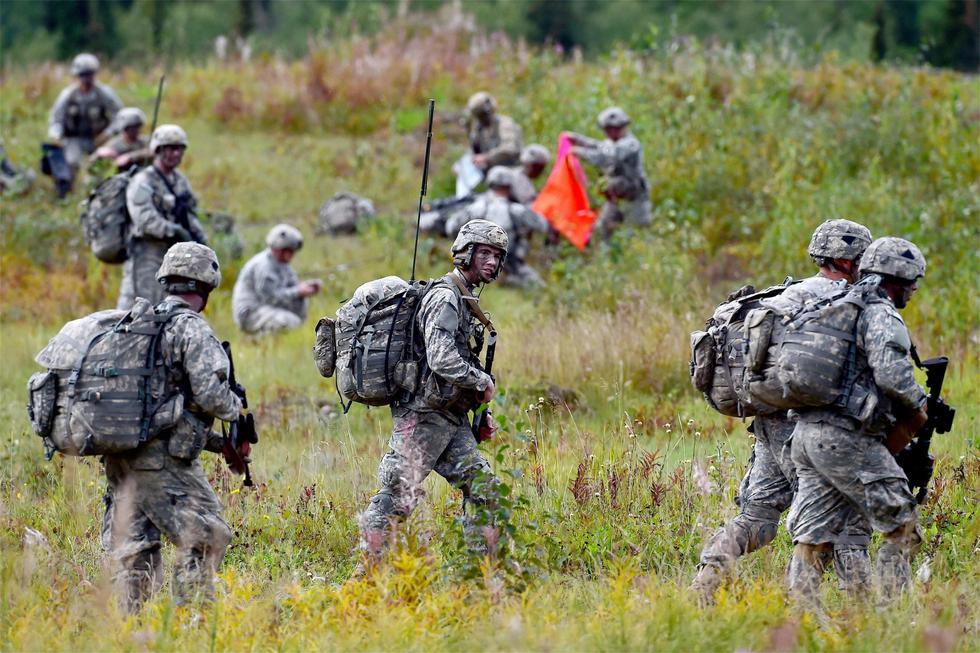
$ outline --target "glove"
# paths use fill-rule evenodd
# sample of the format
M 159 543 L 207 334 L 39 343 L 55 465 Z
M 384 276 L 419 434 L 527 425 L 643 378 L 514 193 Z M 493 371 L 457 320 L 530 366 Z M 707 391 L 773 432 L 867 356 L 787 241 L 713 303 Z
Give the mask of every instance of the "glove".
M 477 437 L 478 444 L 492 439 L 498 428 L 492 417 L 492 415 L 488 414 L 487 419 L 481 423 Z
M 249 442 L 242 442 L 238 447 L 237 452 L 232 448 L 230 439 L 226 439 L 221 452 L 229 468 L 233 472 L 237 474 L 245 474 L 245 468 L 243 464 L 251 462 L 249 456 L 251 449 Z
M 172 238 L 175 242 L 185 242 L 193 240 L 191 233 L 187 229 L 180 225 L 175 225 L 174 228 Z

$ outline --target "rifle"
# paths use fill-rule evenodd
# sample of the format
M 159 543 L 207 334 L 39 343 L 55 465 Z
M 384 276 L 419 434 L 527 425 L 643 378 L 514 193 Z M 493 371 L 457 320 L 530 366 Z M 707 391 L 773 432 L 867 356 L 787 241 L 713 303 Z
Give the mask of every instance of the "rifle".
M 923 503 L 927 495 L 928 485 L 934 470 L 934 459 L 929 450 L 934 433 L 944 434 L 950 432 L 955 415 L 955 409 L 946 404 L 941 397 L 941 392 L 949 362 L 948 357 L 943 356 L 921 361 L 915 347 L 911 347 L 911 355 L 915 364 L 926 372 L 929 393 L 927 403 L 927 421 L 916 433 L 913 441 L 897 453 L 896 460 L 907 476 L 910 490 L 916 491 L 916 500 L 919 504 Z
M 485 405 L 482 411 L 475 413 L 471 426 L 472 431 L 477 443 L 483 442 L 491 438 L 490 431 L 490 426 L 491 412 L 489 406 Z M 495 330 L 491 328 L 488 335 L 486 356 L 484 370 L 490 376 L 492 381 L 496 382 L 492 372 L 495 353 L 497 334 Z
M 249 463 L 241 455 L 240 448 L 243 443 L 257 444 L 258 436 L 255 426 L 254 417 L 250 412 L 239 416 L 236 420 L 230 424 L 226 433 L 223 425 L 222 430 L 227 450 L 230 449 L 232 458 L 229 462 L 229 466 L 235 473 L 244 474 L 243 485 L 249 487 L 254 486 L 250 474 Z M 233 393 L 240 398 L 244 410 L 248 408 L 246 389 L 237 382 L 230 342 L 224 340 L 221 345 L 229 360 L 229 385 Z

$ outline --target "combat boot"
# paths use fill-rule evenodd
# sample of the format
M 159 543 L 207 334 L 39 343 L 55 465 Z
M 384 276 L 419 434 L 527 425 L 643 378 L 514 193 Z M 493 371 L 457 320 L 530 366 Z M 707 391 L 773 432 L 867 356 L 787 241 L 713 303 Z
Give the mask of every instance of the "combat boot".
M 719 566 L 710 564 L 700 564 L 696 575 L 689 588 L 693 592 L 695 593 L 699 604 L 702 608 L 711 607 L 715 602 L 715 594 L 724 582 L 727 575 L 725 571 Z

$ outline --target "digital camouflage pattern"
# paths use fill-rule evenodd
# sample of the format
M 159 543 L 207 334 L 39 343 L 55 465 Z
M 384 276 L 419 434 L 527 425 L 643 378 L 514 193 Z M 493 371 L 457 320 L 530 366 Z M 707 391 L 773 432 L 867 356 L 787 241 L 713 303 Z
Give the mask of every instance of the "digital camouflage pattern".
M 48 138 L 63 144 L 65 157 L 74 174 L 87 155 L 95 150 L 95 138 L 109 127 L 115 115 L 123 106 L 119 98 L 109 86 L 96 82 L 89 92 L 82 91 L 78 83 L 74 83 L 64 89 L 59 95 L 49 114 L 48 127 Z
M 790 507 L 797 485 L 795 470 L 791 458 L 790 439 L 795 423 L 783 411 L 768 415 L 755 417 L 752 427 L 755 440 L 751 457 L 737 497 L 740 513 L 714 533 L 704 545 L 700 557 L 698 574 L 691 587 L 709 602 L 726 576 L 731 573 L 738 558 L 765 546 L 774 539 L 781 515 Z M 871 529 L 861 515 L 855 515 L 843 530 L 849 539 L 831 548 L 829 553 L 842 573 L 842 585 L 854 592 L 865 591 L 870 573 L 870 563 L 867 550 Z M 834 281 L 821 275 L 816 275 L 790 286 L 778 296 L 763 300 L 762 304 L 772 304 L 782 312 L 791 313 L 806 303 L 840 287 L 843 282 Z
M 511 169 L 512 177 L 512 182 L 510 192 L 512 200 L 529 208 L 538 194 L 538 190 L 533 182 L 524 171 L 523 167 L 516 167 Z
M 922 410 L 927 396 L 915 380 L 909 354 L 910 339 L 905 324 L 883 291 L 879 291 L 878 300 L 869 304 L 857 321 L 858 350 L 856 392 L 865 406 L 859 411 L 845 412 L 828 408 L 798 411 L 798 423 L 793 435 L 792 456 L 800 484 L 786 523 L 800 552 L 791 568 L 789 582 L 792 593 L 803 603 L 817 604 L 813 579 L 819 575 L 819 559 L 805 552 L 846 540 L 845 526 L 858 512 L 875 529 L 886 534 L 875 571 L 879 589 L 885 598 L 892 598 L 910 580 L 910 562 L 922 539 L 918 536 L 916 503 L 904 473 L 883 443 L 884 434 L 899 416 Z
M 267 249 L 253 256 L 240 271 L 234 287 L 232 299 L 235 324 L 248 333 L 268 332 L 299 327 L 307 318 L 308 300 L 300 295 L 299 279 L 290 264 L 277 261 L 271 251 Z
M 526 287 L 542 283 L 540 276 L 535 269 L 526 263 L 529 250 L 529 238 L 534 232 L 547 233 L 550 225 L 544 218 L 526 206 L 512 201 L 491 191 L 482 194 L 473 202 L 451 216 L 447 221 L 446 230 L 447 235 L 454 235 L 466 224 L 476 220 L 486 220 L 501 227 L 507 233 L 509 246 L 503 270 L 506 274 L 501 283 L 518 287 Z
M 858 259 L 872 241 L 871 232 L 864 225 L 845 219 L 835 219 L 826 221 L 817 227 L 812 236 L 808 248 L 808 254 L 815 259 L 843 259 L 852 261 Z
M 355 233 L 359 225 L 365 221 L 375 217 L 376 213 L 374 205 L 369 199 L 347 192 L 338 192 L 321 206 L 318 216 L 318 223 L 316 233 L 334 235 Z
M 482 325 L 476 321 L 449 275 L 439 280 L 423 297 L 416 320 L 422 338 L 425 356 L 419 391 L 407 404 L 392 406 L 393 428 L 388 450 L 379 467 L 380 488 L 361 517 L 361 549 L 371 555 L 377 554 L 387 543 L 390 521 L 394 519 L 404 519 L 412 512 L 422 495 L 421 484 L 433 469 L 465 494 L 463 503 L 488 505 L 493 501 L 495 480 L 488 464 L 476 448 L 476 443 L 465 413 L 479 405 L 478 394 L 487 388 L 492 379 L 479 366 L 477 341 L 482 341 Z M 469 520 L 466 529 L 472 546 L 479 545 L 473 524 Z
M 926 261 L 919 248 L 912 243 L 904 239 L 893 237 L 884 237 L 873 242 L 867 249 L 860 265 L 860 270 L 862 274 L 876 273 L 891 276 L 910 281 L 915 280 L 925 275 L 926 267 Z
M 473 154 L 479 154 L 485 157 L 484 166 L 486 170 L 496 166 L 516 166 L 519 162 L 522 145 L 522 133 L 520 128 L 512 118 L 495 113 L 486 125 L 477 119 L 471 119 L 468 128 L 468 135 L 471 150 Z
M 130 453 L 104 457 L 108 485 L 102 541 L 109 554 L 114 583 L 126 609 L 135 612 L 160 586 L 162 575 L 161 534 L 177 546 L 173 585 L 174 595 L 179 602 L 189 600 L 198 592 L 206 598 L 212 592 L 212 579 L 233 533 L 223 519 L 220 505 L 197 458 L 202 448 L 220 452 L 222 439 L 210 429 L 213 419 L 233 421 L 241 411 L 241 403 L 228 386 L 228 360 L 208 323 L 181 299 L 170 295 L 156 311 L 184 310 L 167 324 L 160 348 L 169 387 L 183 389 L 185 417 L 171 433 L 159 435 Z
M 644 169 L 642 147 L 634 135 L 627 134 L 615 142 L 611 139 L 597 140 L 578 134 L 570 134 L 574 153 L 581 159 L 599 167 L 603 173 L 604 192 L 606 199 L 599 212 L 595 229 L 603 237 L 608 236 L 617 225 L 624 222 L 639 225 L 648 225 L 652 221 L 649 183 Z
M 127 207 L 131 222 L 130 229 L 129 258 L 124 265 L 123 276 L 117 308 L 128 310 L 136 296 L 145 297 L 153 303 L 161 301 L 166 292 L 156 281 L 156 274 L 169 247 L 174 243 L 189 240 L 206 243 L 207 239 L 195 211 L 197 201 L 185 176 L 177 170 L 173 171 L 169 180 L 170 188 L 159 169 L 152 165 L 138 172 L 131 181 L 126 192 Z M 181 205 L 187 206 L 188 234 L 178 223 L 178 212 Z
M 148 146 L 148 142 L 145 138 L 139 137 L 134 140 L 129 140 L 125 134 L 119 134 L 111 139 L 100 148 L 107 150 L 112 152 L 113 157 L 117 157 L 125 154 L 129 154 L 129 165 L 148 165 L 152 160 L 153 156 Z

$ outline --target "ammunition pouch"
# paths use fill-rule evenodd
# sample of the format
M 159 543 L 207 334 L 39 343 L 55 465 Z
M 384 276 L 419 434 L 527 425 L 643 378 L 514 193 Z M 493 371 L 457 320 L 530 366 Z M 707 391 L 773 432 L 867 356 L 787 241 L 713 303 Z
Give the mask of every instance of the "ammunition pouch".
M 204 449 L 209 437 L 211 429 L 210 423 L 199 418 L 184 409 L 175 426 L 170 432 L 168 443 L 168 452 L 171 457 L 189 461 L 196 459 Z
M 28 396 L 27 401 L 28 414 L 33 430 L 39 437 L 46 438 L 51 434 L 56 413 L 56 405 L 58 393 L 58 379 L 56 373 L 51 370 L 32 374 L 27 383 Z

